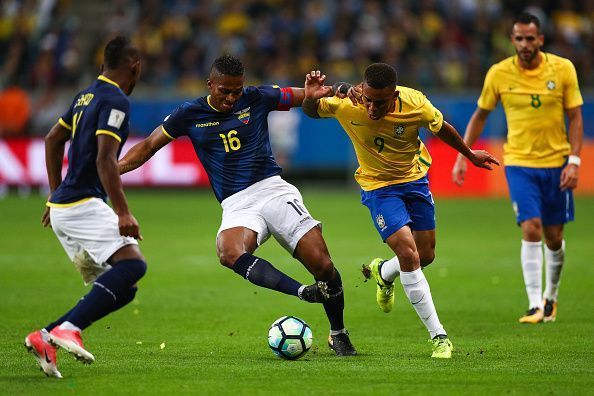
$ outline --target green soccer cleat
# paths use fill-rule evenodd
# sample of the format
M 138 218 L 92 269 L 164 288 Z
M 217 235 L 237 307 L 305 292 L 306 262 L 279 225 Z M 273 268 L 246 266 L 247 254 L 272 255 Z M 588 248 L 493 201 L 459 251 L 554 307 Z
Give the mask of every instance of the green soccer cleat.
M 432 358 L 449 359 L 452 357 L 452 353 L 454 348 L 450 340 L 444 335 L 439 335 L 434 338 L 428 341 L 432 344 L 432 349 L 433 351 L 431 356 Z
M 368 265 L 363 265 L 362 272 L 365 278 L 370 279 L 372 275 L 377 284 L 376 297 L 377 302 L 380 308 L 383 312 L 388 313 L 392 310 L 394 303 L 394 282 L 389 283 L 382 279 L 379 269 L 384 260 L 380 258 L 376 258 Z

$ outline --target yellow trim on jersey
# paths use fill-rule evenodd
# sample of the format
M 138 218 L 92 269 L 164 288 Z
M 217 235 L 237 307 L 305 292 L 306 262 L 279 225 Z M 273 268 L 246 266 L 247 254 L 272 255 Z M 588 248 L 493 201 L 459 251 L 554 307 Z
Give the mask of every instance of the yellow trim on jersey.
M 59 118 L 58 123 L 65 128 L 69 130 L 72 130 L 72 127 L 61 118 Z
M 70 203 L 61 204 L 57 203 L 53 203 L 49 201 L 46 202 L 46 206 L 50 207 L 61 208 L 71 207 L 88 201 L 92 199 L 94 197 L 89 197 Z
M 111 136 L 119 142 L 121 142 L 121 138 L 118 135 L 111 131 L 105 130 L 97 130 L 96 133 L 96 135 L 100 135 L 102 134 Z
M 166 136 L 172 140 L 175 140 L 175 138 L 168 133 L 165 129 L 164 126 L 161 126 L 162 131 Z
M 96 78 L 102 81 L 106 82 L 115 86 L 119 88 L 120 88 L 119 84 L 103 75 L 101 75 Z
M 207 102 L 209 106 L 213 109 L 218 112 L 222 112 L 221 111 L 217 109 L 212 105 L 210 101 L 211 95 L 208 95 L 207 98 Z

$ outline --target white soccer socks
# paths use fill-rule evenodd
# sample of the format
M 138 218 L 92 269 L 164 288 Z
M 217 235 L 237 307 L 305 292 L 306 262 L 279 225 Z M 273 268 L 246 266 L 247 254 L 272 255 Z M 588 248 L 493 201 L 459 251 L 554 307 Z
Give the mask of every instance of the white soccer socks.
M 565 246 L 565 242 L 563 239 L 561 248 L 556 251 L 550 250 L 545 243 L 544 249 L 545 261 L 546 265 L 545 269 L 546 279 L 546 286 L 544 294 L 545 299 L 557 301 L 558 291 L 561 273 L 564 262 Z
M 405 293 L 425 326 L 429 332 L 431 339 L 440 334 L 447 335 L 439 320 L 432 298 L 429 285 L 424 274 L 420 268 L 411 272 L 401 272 L 400 277 Z
M 398 258 L 395 255 L 393 258 L 382 263 L 380 269 L 380 275 L 383 280 L 387 282 L 393 282 L 395 278 L 400 275 L 400 266 Z
M 526 290 L 529 301 L 529 308 L 543 308 L 542 303 L 542 265 L 543 261 L 542 242 L 529 242 L 522 239 L 521 256 L 521 262 Z

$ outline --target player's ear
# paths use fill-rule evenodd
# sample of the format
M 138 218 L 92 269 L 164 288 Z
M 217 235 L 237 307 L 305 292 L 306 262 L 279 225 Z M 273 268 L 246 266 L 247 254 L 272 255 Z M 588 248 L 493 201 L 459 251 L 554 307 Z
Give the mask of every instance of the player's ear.
M 395 100 L 399 97 L 399 93 L 401 93 L 397 90 L 395 90 L 393 94 L 393 100 Z
M 209 90 L 212 90 L 212 86 L 213 82 L 212 83 L 211 79 L 207 79 L 207 86 Z

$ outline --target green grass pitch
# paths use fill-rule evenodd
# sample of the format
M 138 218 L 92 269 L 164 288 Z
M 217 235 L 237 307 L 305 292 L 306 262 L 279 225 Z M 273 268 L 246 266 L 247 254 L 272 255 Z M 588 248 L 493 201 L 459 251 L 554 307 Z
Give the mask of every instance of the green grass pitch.
M 520 236 L 508 200 L 437 200 L 437 259 L 426 271 L 438 312 L 457 350 L 450 361 L 431 360 L 427 333 L 398 285 L 394 312 L 385 315 L 375 304 L 375 284 L 361 282 L 360 265 L 377 256 L 390 257 L 389 249 L 380 241 L 355 189 L 319 190 L 304 188 L 302 192 L 312 215 L 324 222 L 324 233 L 333 258 L 343 276 L 346 296 L 346 322 L 360 356 L 337 359 L 326 346 L 328 325 L 321 306 L 311 304 L 252 285 L 218 264 L 213 241 L 220 222 L 220 207 L 209 191 L 132 191 L 128 197 L 145 239 L 140 245 L 150 266 L 135 302 L 84 331 L 85 344 L 98 360 L 92 366 L 84 366 L 60 351 L 58 365 L 65 379 L 59 380 L 44 377 L 21 344 L 26 334 L 58 317 L 87 291 L 53 234 L 38 225 L 44 199 L 37 197 L 22 199 L 12 196 L 0 201 L 0 394 L 234 394 L 332 395 L 431 394 L 594 394 L 594 298 L 593 290 L 594 268 L 594 198 L 579 198 L 576 202 L 576 221 L 566 228 L 567 251 L 557 323 L 532 326 L 516 323 L 527 304 L 519 261 Z M 281 361 L 268 350 L 266 337 L 269 325 L 278 317 L 291 314 L 301 317 L 311 325 L 315 341 L 311 351 L 300 361 Z M 257 253 L 304 283 L 312 282 L 306 271 L 271 239 Z

